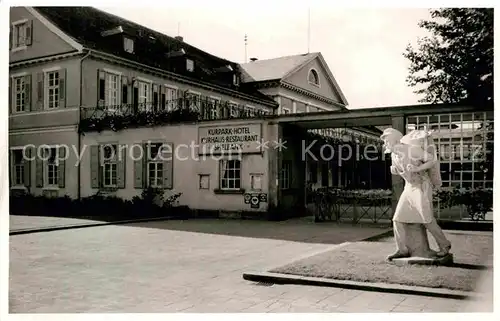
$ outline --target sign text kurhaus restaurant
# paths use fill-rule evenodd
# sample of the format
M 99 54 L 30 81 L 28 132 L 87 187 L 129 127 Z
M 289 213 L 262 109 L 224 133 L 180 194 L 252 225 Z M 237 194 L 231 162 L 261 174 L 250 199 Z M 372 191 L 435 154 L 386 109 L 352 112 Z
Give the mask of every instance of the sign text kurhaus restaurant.
M 261 148 L 260 144 L 262 131 L 261 124 L 254 124 L 250 125 L 241 125 L 218 127 L 199 127 L 198 137 L 199 141 L 199 153 L 202 154 L 225 153 L 235 152 L 236 151 L 242 153 L 257 153 L 261 152 Z

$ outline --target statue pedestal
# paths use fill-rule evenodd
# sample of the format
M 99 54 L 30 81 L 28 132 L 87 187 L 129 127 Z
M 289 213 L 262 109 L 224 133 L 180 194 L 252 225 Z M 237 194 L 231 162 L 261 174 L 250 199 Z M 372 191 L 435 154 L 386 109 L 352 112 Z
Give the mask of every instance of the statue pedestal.
M 409 252 L 409 257 L 397 258 L 391 260 L 389 262 L 399 266 L 412 264 L 431 265 L 449 265 L 453 263 L 453 256 L 450 252 L 446 256 L 440 257 L 437 256 L 437 252 L 431 249 L 430 247 L 427 230 L 423 224 L 415 223 L 400 223 L 399 227 L 399 235 L 404 238 L 404 243 Z
M 436 257 L 436 252 L 431 249 L 429 243 L 426 227 L 422 224 L 414 223 L 404 223 L 404 234 L 405 238 L 404 242 L 406 245 L 412 257 L 431 258 Z
M 415 257 L 402 258 L 394 259 L 390 262 L 392 263 L 399 266 L 410 265 L 414 264 L 425 265 L 444 265 L 442 266 L 451 265 L 453 262 L 453 256 L 450 252 L 446 256 L 442 257 L 429 258 L 419 257 L 413 256 Z

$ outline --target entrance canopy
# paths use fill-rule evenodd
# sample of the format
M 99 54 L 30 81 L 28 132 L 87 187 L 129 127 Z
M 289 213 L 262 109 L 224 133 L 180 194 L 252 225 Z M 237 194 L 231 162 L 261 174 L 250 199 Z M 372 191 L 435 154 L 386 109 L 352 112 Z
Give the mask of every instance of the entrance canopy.
M 276 121 L 281 124 L 286 124 L 295 125 L 305 129 L 314 129 L 346 127 L 379 126 L 391 126 L 393 117 L 404 117 L 420 115 L 429 115 L 432 117 L 439 114 L 473 112 L 486 111 L 491 109 L 480 110 L 471 106 L 448 104 L 429 104 L 427 105 L 417 105 L 392 107 L 370 108 L 355 109 L 347 111 L 317 112 L 313 113 L 291 114 L 281 115 L 276 117 Z

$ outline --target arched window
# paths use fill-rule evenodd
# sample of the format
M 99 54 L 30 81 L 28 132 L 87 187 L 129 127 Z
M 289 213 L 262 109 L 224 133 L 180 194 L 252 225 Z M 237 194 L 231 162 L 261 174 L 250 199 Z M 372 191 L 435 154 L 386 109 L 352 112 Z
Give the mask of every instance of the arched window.
M 309 76 L 308 77 L 309 83 L 313 84 L 317 86 L 319 86 L 319 77 L 317 71 L 313 69 L 312 68 L 309 72 Z

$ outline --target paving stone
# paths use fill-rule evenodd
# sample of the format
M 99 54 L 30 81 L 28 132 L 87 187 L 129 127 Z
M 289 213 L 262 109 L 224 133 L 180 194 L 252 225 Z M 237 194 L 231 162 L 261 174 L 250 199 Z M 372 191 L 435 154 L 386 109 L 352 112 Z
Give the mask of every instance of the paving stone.
M 281 239 L 267 237 L 242 237 L 233 235 L 259 234 L 270 222 L 254 224 L 233 223 L 229 229 L 224 221 L 211 220 L 191 220 L 183 222 L 156 222 L 131 225 L 119 225 L 10 236 L 9 309 L 11 313 L 140 312 L 168 313 L 173 312 L 277 312 L 350 312 L 377 311 L 412 312 L 423 309 L 436 310 L 442 307 L 458 309 L 463 301 L 405 295 L 377 294 L 356 290 L 293 285 L 258 286 L 241 278 L 244 271 L 263 270 L 288 263 L 298 258 L 332 248 L 330 243 L 304 243 L 314 230 L 309 226 L 303 230 L 299 224 L 293 226 L 293 233 Z M 354 226 L 349 233 L 354 234 L 363 228 Z M 213 228 L 213 233 L 193 232 Z M 328 235 L 326 229 L 322 237 L 325 241 Z M 329 234 L 336 226 L 329 226 Z

